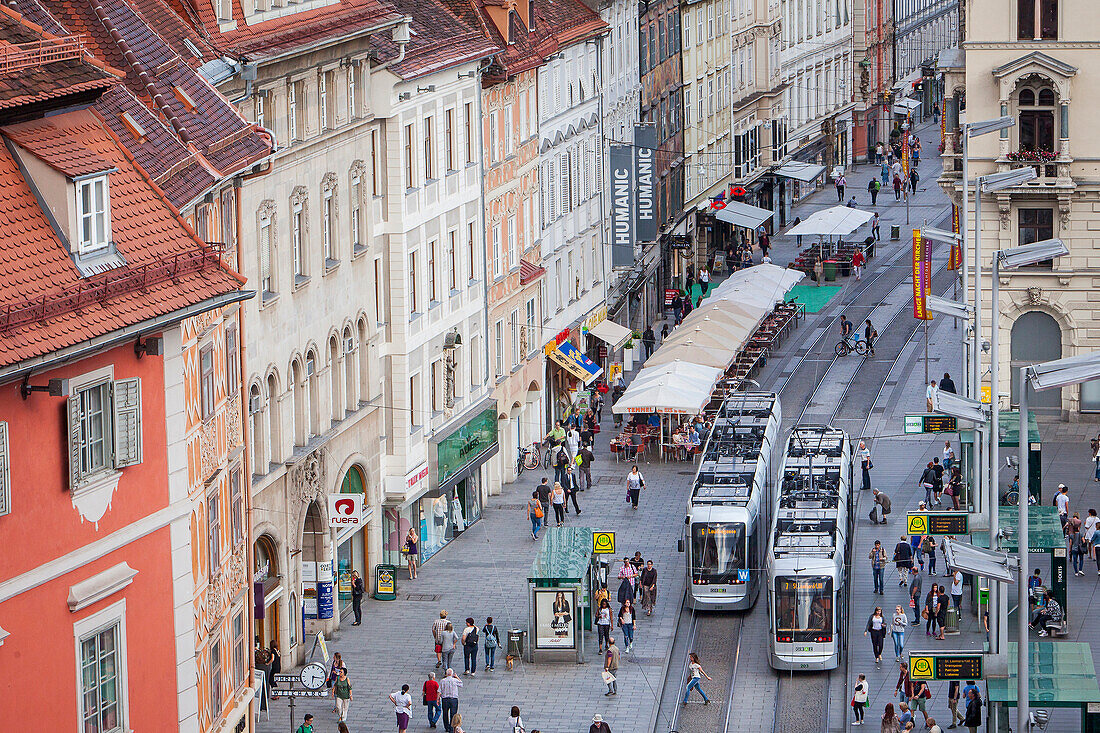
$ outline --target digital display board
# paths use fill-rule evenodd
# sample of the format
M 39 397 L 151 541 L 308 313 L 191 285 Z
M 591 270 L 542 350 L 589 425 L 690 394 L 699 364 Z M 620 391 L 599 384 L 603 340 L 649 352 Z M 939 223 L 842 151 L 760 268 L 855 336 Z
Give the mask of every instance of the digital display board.
M 911 535 L 964 535 L 969 533 L 967 512 L 909 512 L 907 516 L 907 533 Z
M 958 432 L 958 421 L 955 417 L 939 414 L 909 414 L 904 417 L 904 434 L 936 433 L 949 433 Z
M 980 653 L 944 653 L 910 652 L 909 657 L 909 668 L 910 678 L 914 680 L 941 681 L 959 680 L 960 681 L 982 679 L 984 670 L 984 655 Z

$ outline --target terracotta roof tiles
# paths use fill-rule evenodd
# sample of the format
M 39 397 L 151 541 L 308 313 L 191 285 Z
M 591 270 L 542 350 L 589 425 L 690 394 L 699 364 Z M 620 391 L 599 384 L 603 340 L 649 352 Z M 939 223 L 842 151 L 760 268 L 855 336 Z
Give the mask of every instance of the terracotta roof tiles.
M 500 46 L 487 35 L 484 27 L 470 25 L 462 20 L 443 2 L 436 0 L 421 2 L 414 0 L 391 0 L 397 10 L 414 18 L 411 27 L 413 34 L 406 50 L 406 57 L 399 63 L 394 63 L 388 70 L 405 79 L 415 78 L 473 60 L 484 58 L 500 51 Z M 395 58 L 399 50 L 387 34 L 377 34 L 371 39 L 379 50 L 378 56 L 383 61 Z

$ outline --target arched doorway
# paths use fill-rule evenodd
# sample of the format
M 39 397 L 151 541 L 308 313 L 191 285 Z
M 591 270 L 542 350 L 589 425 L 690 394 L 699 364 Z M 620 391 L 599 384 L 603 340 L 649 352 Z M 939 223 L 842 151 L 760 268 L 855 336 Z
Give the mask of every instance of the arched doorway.
M 328 556 L 329 532 L 322 519 L 320 504 L 315 500 L 309 504 L 304 521 L 302 536 L 301 564 L 302 568 L 302 597 L 303 615 L 305 619 L 330 619 L 333 615 L 333 584 L 331 560 Z
M 352 612 L 352 572 L 357 571 L 365 583 L 368 576 L 367 569 L 369 565 L 367 537 L 368 530 L 367 526 L 346 528 L 339 531 L 336 538 L 336 560 L 335 573 L 336 577 L 338 610 L 340 616 Z M 364 473 L 358 465 L 353 465 L 346 472 L 341 483 L 340 492 L 362 494 L 366 503 Z
M 279 644 L 279 619 L 280 603 L 284 590 L 279 578 L 280 573 L 276 545 L 272 538 L 266 534 L 261 536 L 254 542 L 253 553 L 254 562 L 253 577 L 255 598 L 254 627 L 254 634 L 261 646 L 268 646 L 273 641 Z
M 1013 406 L 1019 405 L 1019 370 L 1025 366 L 1061 358 L 1062 352 L 1062 338 L 1060 326 L 1052 316 L 1040 311 L 1030 311 L 1017 318 L 1012 327 L 1011 336 L 1011 357 L 1010 374 L 1012 375 L 1011 398 Z M 1029 388 L 1028 397 L 1029 409 L 1047 412 L 1060 412 L 1062 406 L 1060 389 L 1045 390 L 1037 392 Z

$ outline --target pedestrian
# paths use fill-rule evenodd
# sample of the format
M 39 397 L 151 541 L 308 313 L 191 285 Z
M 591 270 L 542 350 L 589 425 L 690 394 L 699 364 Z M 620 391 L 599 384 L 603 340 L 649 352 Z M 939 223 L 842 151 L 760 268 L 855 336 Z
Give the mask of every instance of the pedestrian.
M 601 714 L 595 714 L 592 719 L 592 723 L 589 729 L 589 733 L 611 733 L 611 730 L 609 726 L 602 718 Z
M 948 728 L 953 729 L 957 727 L 956 722 L 960 723 L 964 723 L 964 716 L 958 710 L 958 706 L 961 696 L 961 686 L 959 680 L 951 680 L 949 684 L 947 699 L 948 708 L 951 713 L 951 722 Z
M 436 724 L 441 716 L 441 711 L 439 691 L 439 684 L 436 680 L 436 676 L 434 672 L 428 673 L 428 679 L 424 682 L 422 690 L 422 700 L 427 709 L 427 715 L 430 728 L 437 728 Z
M 1068 521 L 1069 515 L 1070 497 L 1069 499 L 1068 488 L 1065 484 L 1058 484 L 1058 492 L 1055 496 L 1055 503 L 1058 512 L 1061 525 L 1064 528 Z
M 894 614 L 891 619 L 890 629 L 892 638 L 894 644 L 895 656 L 896 661 L 900 661 L 904 650 L 905 632 L 908 625 L 908 618 L 901 605 L 896 605 Z
M 640 491 L 645 488 L 645 481 L 636 464 L 632 468 L 626 479 L 626 483 L 628 500 L 632 505 L 633 510 L 637 510 L 639 501 Z
M 521 716 L 519 706 L 512 706 L 506 728 L 506 733 L 524 733 L 525 728 Z
M 563 489 L 565 497 L 563 504 L 564 513 L 568 514 L 568 501 L 571 500 L 576 514 L 579 515 L 581 511 L 577 500 L 577 496 L 581 489 L 578 475 L 574 470 L 574 465 L 572 462 L 567 469 L 566 481 L 563 485 Z M 578 460 L 580 460 L 580 455 L 578 452 Z
M 896 714 L 892 703 L 886 703 L 880 726 L 880 733 L 900 733 L 900 724 Z
M 914 610 L 914 616 L 913 625 L 919 625 L 921 616 L 922 600 L 921 602 L 922 577 L 917 567 L 912 567 L 911 571 L 908 591 L 909 595 L 909 606 Z
M 937 556 L 936 558 L 937 544 L 933 535 L 926 535 L 922 538 L 921 549 L 926 558 L 928 573 L 933 577 L 936 573 L 936 566 Z
M 900 201 L 902 194 L 902 184 L 903 186 L 901 175 L 897 173 L 895 173 L 892 180 L 895 197 L 895 201 Z
M 856 198 L 853 194 L 848 201 L 846 205 L 849 208 L 857 208 L 857 203 Z
M 976 733 L 981 724 L 981 710 L 982 702 L 976 689 L 970 689 L 965 711 L 964 724 L 970 733 Z
M 577 464 L 579 468 L 579 473 L 584 479 L 583 484 L 578 477 L 577 482 L 579 487 L 577 491 L 583 491 L 592 486 L 592 482 L 591 467 L 594 460 L 594 455 L 590 444 L 582 447 L 578 455 L 579 460 Z M 581 510 L 577 509 L 578 515 Z
M 410 579 L 417 579 L 417 573 L 418 545 L 419 538 L 415 530 L 410 527 L 406 536 L 403 549 L 406 556 L 407 563 Z
M 621 581 L 617 596 L 618 603 L 622 604 L 628 599 L 633 600 L 636 594 L 635 591 L 638 573 L 634 566 L 629 559 L 624 557 L 617 575 L 618 579 Z
M 539 493 L 537 490 L 532 492 L 532 496 L 527 503 L 527 510 L 531 524 L 531 535 L 533 540 L 537 540 L 539 530 L 541 526 L 544 515 L 542 507 L 542 503 L 539 498 Z
M 597 611 L 597 618 L 596 623 L 598 635 L 599 653 L 603 653 L 610 642 L 610 633 L 612 621 L 610 605 L 606 597 L 600 600 Z
M 892 558 L 899 576 L 899 587 L 904 586 L 908 579 L 913 566 L 912 557 L 912 550 L 906 536 L 902 535 L 900 540 L 895 547 Z
M 352 684 L 348 676 L 346 667 L 341 667 L 338 672 L 338 677 L 330 690 L 334 698 L 338 719 L 338 721 L 345 721 L 352 698 Z M 408 687 L 403 687 L 407 691 Z
M 281 655 L 276 641 L 272 639 L 267 650 L 270 661 L 270 669 L 269 681 L 272 688 L 276 686 L 274 680 L 274 676 L 281 673 Z
M 956 388 L 954 383 L 949 374 L 945 372 L 939 386 L 942 391 L 954 394 L 956 393 Z
M 439 684 L 439 688 L 442 705 L 442 715 L 444 728 L 447 733 L 454 733 L 452 718 L 456 716 L 459 708 L 459 689 L 463 686 L 462 682 L 457 676 L 453 669 L 448 667 L 444 677 Z
M 634 639 L 635 621 L 634 609 L 631 599 L 626 599 L 623 603 L 618 614 L 618 626 L 622 630 L 625 647 L 625 652 L 632 652 L 632 647 Z
M 500 642 L 499 633 L 493 622 L 493 618 L 489 616 L 481 630 L 486 664 L 485 669 L 489 671 L 495 670 L 495 652 L 500 646 Z
M 884 154 L 884 147 L 882 143 L 878 142 L 875 149 L 875 160 L 876 164 L 882 163 Z
M 933 502 L 933 493 L 935 486 L 935 481 L 936 477 L 931 460 L 927 464 L 919 480 L 919 488 L 923 488 L 925 495 L 925 503 L 929 508 Z
M 616 673 L 619 667 L 620 655 L 620 649 L 616 646 L 614 637 L 608 637 L 608 647 L 605 652 L 604 675 L 604 680 L 607 684 L 608 690 L 604 696 L 617 695 L 617 686 Z
M 400 692 L 394 692 L 389 694 L 389 700 L 394 704 L 397 720 L 398 733 L 405 733 L 408 729 L 412 711 L 412 699 L 409 693 L 410 686 L 406 684 L 401 687 Z
M 919 565 L 922 572 L 924 571 L 924 554 L 920 551 L 923 535 L 914 534 L 910 536 L 910 542 L 915 559 Z M 919 505 L 918 511 L 923 512 L 927 510 L 927 503 L 922 501 Z
M 844 197 L 846 185 L 846 179 L 842 172 L 835 179 L 834 184 L 836 189 L 838 202 L 844 202 Z
M 891 502 L 888 496 L 883 492 L 878 489 L 872 489 L 874 503 L 870 515 L 871 522 L 875 524 L 887 524 L 886 515 L 891 512 Z
M 356 569 L 351 571 L 351 595 L 354 618 L 352 625 L 355 626 L 361 625 L 362 614 L 361 604 L 365 591 L 365 585 L 363 580 Z
M 648 359 L 651 355 L 654 349 L 656 342 L 656 336 L 651 325 L 648 325 L 642 336 L 642 341 L 645 351 L 645 358 Z
M 1100 517 L 1095 509 L 1089 508 L 1088 515 L 1084 521 L 1082 529 L 1084 541 L 1088 544 L 1089 554 L 1093 558 L 1095 551 L 1095 544 L 1097 544 L 1097 531 L 1100 526 Z
M 551 504 L 553 508 L 557 527 L 563 526 L 564 522 L 566 495 L 565 490 L 561 482 L 556 481 L 551 492 Z M 566 471 L 562 481 L 569 482 L 568 470 Z
M 706 296 L 709 291 L 709 284 L 710 278 L 709 271 L 705 266 L 699 270 L 699 282 L 702 296 Z
M 456 713 L 452 718 L 452 733 L 466 733 L 464 728 L 462 726 L 462 718 L 461 714 Z
M 952 510 L 959 510 L 960 506 L 960 498 L 962 491 L 962 485 L 961 468 L 954 460 L 951 468 L 949 481 L 945 487 L 944 491 L 950 498 L 952 502 Z
M 869 356 L 874 357 L 875 355 L 875 347 L 878 337 L 877 332 L 869 318 L 865 322 L 864 333 L 864 337 L 866 340 Z
M 871 197 L 872 202 L 872 206 L 877 206 L 877 198 L 881 185 L 880 181 L 876 178 L 872 177 L 869 182 L 867 187 Z
M 887 622 L 883 614 L 881 607 L 876 607 L 868 619 L 864 634 L 866 636 L 870 635 L 874 655 L 876 664 L 880 664 L 884 642 L 887 631 Z
M 925 596 L 921 616 L 925 619 L 926 635 L 932 637 L 937 636 L 938 626 L 937 624 L 938 618 L 936 611 L 938 596 L 938 585 L 933 583 L 929 591 Z
M 961 615 L 961 606 L 963 595 L 963 585 L 964 577 L 962 572 L 956 568 L 953 572 L 950 591 L 952 602 L 957 612 Z
M 431 629 L 432 637 L 434 642 L 437 661 L 435 666 L 437 669 L 442 667 L 442 635 L 448 623 L 446 610 L 440 610 L 439 617 L 433 624 Z
M 852 256 L 851 263 L 853 274 L 855 275 L 857 282 L 861 280 L 864 265 L 866 260 L 861 248 L 857 248 Z
M 581 434 L 575 424 L 567 431 L 566 440 L 566 446 L 569 456 L 569 464 L 573 463 L 579 450 L 581 443 Z
M 344 668 L 345 666 L 340 653 L 336 652 L 334 654 L 332 663 L 330 669 L 329 675 L 326 682 L 327 687 L 331 689 L 338 678 L 340 669 Z M 333 712 L 337 711 L 335 704 L 334 703 Z
M 466 623 L 461 639 L 463 647 L 464 659 L 464 675 L 476 676 L 477 655 L 477 651 L 479 639 L 478 629 L 473 618 L 468 616 Z
M 443 667 L 449 669 L 459 641 L 459 636 L 455 631 L 452 623 L 448 621 L 445 626 L 443 631 L 440 636 L 442 652 L 442 657 Z
M 860 460 L 862 472 L 862 490 L 871 490 L 871 485 L 870 476 L 869 472 L 873 465 L 870 452 L 864 440 L 860 440 L 858 446 L 858 456 Z
M 934 475 L 933 486 L 933 502 L 931 506 L 941 506 L 942 502 L 944 468 L 940 461 L 939 456 L 933 456 L 932 467 Z
M 945 585 L 938 585 L 935 600 L 936 625 L 938 626 L 939 632 L 935 638 L 938 640 L 945 640 L 946 617 L 949 604 L 949 599 Z
M 906 733 L 914 729 L 913 718 L 910 708 L 907 702 L 899 702 L 899 722 Z
M 882 185 L 886 185 L 889 179 L 889 172 L 890 170 L 888 161 L 884 160 L 880 162 L 880 177 Z
M 692 690 L 697 690 L 704 700 L 704 705 L 709 705 L 709 699 L 702 687 L 701 682 L 704 677 L 708 682 L 712 680 L 703 669 L 700 663 L 698 655 L 694 652 L 689 652 L 689 669 L 691 676 L 686 688 L 681 703 L 686 708 L 688 699 Z
M 314 733 L 313 718 L 312 714 L 306 714 L 303 719 L 303 723 L 297 728 L 296 733 Z
M 908 700 L 911 696 L 913 688 L 913 684 L 909 677 L 908 665 L 905 661 L 899 662 L 899 674 L 897 683 L 895 687 L 894 695 L 898 697 L 902 700 L 901 705 L 903 709 L 908 709 L 904 701 Z
M 955 460 L 955 453 L 951 445 L 950 440 L 944 440 L 944 447 L 942 452 L 944 469 L 949 472 Z M 943 389 L 941 381 L 941 390 Z
M 564 445 L 553 449 L 554 482 L 559 483 L 563 482 L 565 477 L 567 467 L 571 460 L 569 452 Z M 547 511 L 550 507 L 546 507 Z
M 937 388 L 936 380 L 931 380 L 926 388 L 926 406 L 929 413 L 933 412 L 933 396 Z
M 926 720 L 926 726 L 929 732 L 930 733 L 942 733 L 942 728 L 936 723 L 935 718 L 929 717 Z
M 598 390 L 596 390 L 593 395 L 591 403 L 591 408 L 594 413 L 597 424 L 602 422 L 602 412 L 604 401 L 603 394 Z
M 914 195 L 917 190 L 917 185 L 919 181 L 920 177 L 914 164 L 909 173 L 910 190 Z
M 758 240 L 760 248 L 762 254 L 762 258 L 768 258 L 770 249 L 770 237 L 766 231 L 766 230 L 759 234 Z
M 863 725 L 865 708 L 869 705 L 869 690 L 865 675 L 861 672 L 858 676 L 851 704 L 854 712 L 854 718 L 853 725 Z
M 642 589 L 642 608 L 645 609 L 647 616 L 651 616 L 655 603 L 657 595 L 657 571 L 654 566 L 652 560 L 648 560 L 640 576 L 640 582 Z
M 796 236 L 796 247 L 801 248 L 803 242 L 802 240 L 804 235 L 798 234 L 794 236 Z M 801 220 L 800 216 L 796 216 L 792 223 L 792 228 L 794 228 L 801 224 Z
M 874 587 L 873 592 L 882 595 L 884 592 L 883 587 L 884 573 L 887 561 L 886 553 L 879 540 L 875 539 L 874 545 L 869 554 L 869 558 L 873 575 Z

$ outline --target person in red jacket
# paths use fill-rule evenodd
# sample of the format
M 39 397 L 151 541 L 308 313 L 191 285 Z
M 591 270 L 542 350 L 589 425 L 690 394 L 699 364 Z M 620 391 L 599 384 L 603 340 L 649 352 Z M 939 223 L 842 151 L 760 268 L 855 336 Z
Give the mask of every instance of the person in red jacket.
M 863 268 L 866 261 L 865 257 L 861 249 L 857 248 L 852 257 L 851 261 L 853 273 L 857 280 L 861 280 Z

